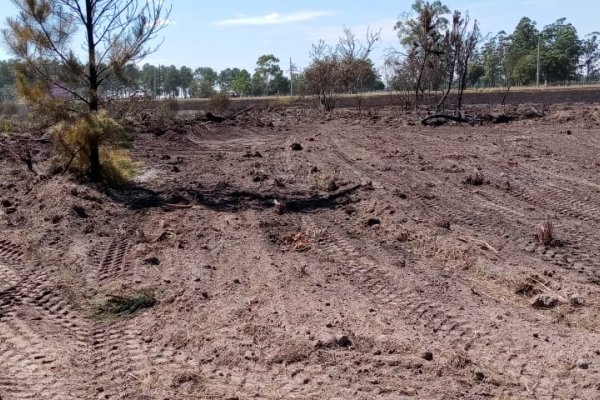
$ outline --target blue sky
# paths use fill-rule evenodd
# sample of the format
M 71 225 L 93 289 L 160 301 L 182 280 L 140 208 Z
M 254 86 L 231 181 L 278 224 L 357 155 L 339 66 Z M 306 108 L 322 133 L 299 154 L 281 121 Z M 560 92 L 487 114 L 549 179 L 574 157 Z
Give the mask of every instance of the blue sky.
M 282 69 L 287 69 L 290 57 L 299 68 L 308 66 L 311 44 L 321 39 L 335 44 L 345 25 L 362 37 L 368 28 L 376 30 L 382 29 L 382 39 L 372 57 L 376 65 L 382 65 L 385 50 L 398 44 L 392 27 L 401 14 L 410 10 L 411 1 L 374 0 L 368 1 L 331 0 L 327 1 L 307 0 L 300 1 L 248 0 L 227 0 L 213 1 L 191 0 L 166 0 L 172 3 L 171 23 L 159 35 L 165 41 L 159 51 L 149 56 L 146 61 L 155 64 L 196 67 L 209 66 L 219 71 L 228 67 L 239 67 L 253 71 L 257 57 L 263 54 L 273 54 L 282 60 Z M 443 2 L 452 9 L 468 10 L 471 17 L 479 21 L 483 33 L 495 33 L 501 30 L 511 33 L 521 17 L 526 16 L 537 22 L 538 29 L 564 16 L 578 29 L 580 37 L 595 30 L 600 31 L 600 0 L 578 0 L 571 3 L 558 0 L 525 0 L 479 1 L 449 0 Z M 15 13 L 15 8 L 10 0 L 0 0 L 0 24 L 4 28 L 6 17 Z M 9 57 L 5 49 L 0 47 L 0 60 Z

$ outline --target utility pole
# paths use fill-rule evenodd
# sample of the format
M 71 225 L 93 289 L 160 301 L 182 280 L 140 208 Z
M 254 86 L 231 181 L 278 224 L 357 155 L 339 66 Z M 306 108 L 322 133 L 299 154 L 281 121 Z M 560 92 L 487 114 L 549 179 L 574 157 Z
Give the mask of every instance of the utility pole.
M 290 95 L 293 96 L 293 68 L 292 59 L 290 56 Z
M 537 58 L 537 64 L 536 83 L 537 87 L 539 87 L 540 83 L 540 48 L 541 36 L 542 35 L 538 34 L 538 39 Z

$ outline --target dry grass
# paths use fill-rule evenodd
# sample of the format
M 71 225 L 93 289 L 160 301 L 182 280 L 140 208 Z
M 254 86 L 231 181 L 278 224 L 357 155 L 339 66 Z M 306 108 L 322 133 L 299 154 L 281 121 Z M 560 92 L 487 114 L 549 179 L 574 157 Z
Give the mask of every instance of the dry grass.
M 545 246 L 552 246 L 556 244 L 554 225 L 551 220 L 545 220 L 541 226 L 540 226 L 535 234 L 535 237 L 538 243 Z
M 312 190 L 332 192 L 337 190 L 341 185 L 340 183 L 339 172 L 338 170 L 334 170 L 330 172 L 324 172 L 320 171 L 313 175 L 315 180 L 310 187 Z
M 469 175 L 464 179 L 463 183 L 470 185 L 476 186 L 480 186 L 489 183 L 485 180 L 485 176 L 480 172 L 478 171 L 473 174 Z
M 477 256 L 474 249 L 471 245 L 450 239 L 444 239 L 437 237 L 431 237 L 424 235 L 417 235 L 413 237 L 414 245 L 413 250 L 414 254 L 425 260 L 433 261 L 434 263 L 441 264 L 441 266 L 459 270 L 465 270 L 469 269 L 475 265 L 477 260 Z M 412 239 L 408 236 L 408 240 Z
M 109 295 L 107 299 L 102 303 L 98 307 L 95 314 L 96 317 L 102 319 L 112 319 L 132 315 L 146 308 L 149 308 L 155 305 L 157 301 L 154 295 L 151 291 L 145 290 L 133 294 L 130 296 Z
M 109 182 L 124 183 L 130 181 L 138 171 L 140 165 L 131 159 L 127 150 L 123 149 L 123 144 L 127 141 L 129 134 L 125 129 L 105 112 L 101 111 L 87 115 L 73 122 L 64 121 L 56 125 L 52 131 L 55 146 L 65 165 L 65 170 L 72 169 L 82 173 L 88 172 L 91 164 L 91 153 L 94 142 L 98 144 L 103 175 Z
M 312 247 L 312 239 L 307 233 L 303 232 L 299 232 L 297 233 L 289 234 L 283 237 L 283 243 L 288 251 L 304 252 L 310 250 Z
M 230 100 L 226 93 L 219 92 L 221 93 L 216 93 L 211 96 L 208 106 L 211 111 L 221 114 L 222 113 L 229 108 Z

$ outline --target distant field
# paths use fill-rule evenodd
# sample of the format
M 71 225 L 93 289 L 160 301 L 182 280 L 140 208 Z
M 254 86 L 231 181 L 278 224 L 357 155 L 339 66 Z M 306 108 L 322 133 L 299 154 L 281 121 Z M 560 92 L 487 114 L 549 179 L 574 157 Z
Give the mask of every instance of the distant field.
M 584 86 L 542 87 L 517 87 L 511 88 L 506 99 L 506 104 L 540 103 L 548 104 L 575 103 L 592 103 L 600 101 L 600 85 L 586 85 Z M 231 99 L 233 108 L 244 108 L 252 105 L 263 106 L 296 106 L 307 107 L 315 105 L 315 99 L 311 96 L 273 96 L 269 97 L 247 97 Z M 500 88 L 492 88 L 490 89 L 471 89 L 464 92 L 464 105 L 485 104 L 500 104 L 504 91 Z M 395 92 L 371 92 L 360 95 L 362 108 L 398 105 L 403 101 Z M 207 109 L 209 99 L 180 99 L 178 101 L 182 110 Z M 338 103 L 338 107 L 356 107 L 359 95 L 353 94 L 351 95 L 341 95 Z M 449 101 L 453 102 L 454 96 L 450 95 Z

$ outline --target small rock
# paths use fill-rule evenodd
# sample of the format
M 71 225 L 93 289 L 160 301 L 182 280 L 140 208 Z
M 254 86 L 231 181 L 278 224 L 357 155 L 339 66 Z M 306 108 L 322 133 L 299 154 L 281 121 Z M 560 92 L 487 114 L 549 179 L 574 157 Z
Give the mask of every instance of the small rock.
M 534 299 L 531 304 L 532 307 L 537 308 L 552 308 L 558 305 L 558 299 L 555 297 L 548 294 L 541 294 L 534 298 Z
M 483 381 L 485 379 L 485 375 L 484 373 L 480 371 L 476 371 L 474 374 L 474 376 L 475 380 L 479 381 Z
M 233 282 L 235 284 L 241 284 L 241 281 L 238 279 L 234 279 Z
M 433 353 L 429 351 L 426 351 L 421 354 L 421 358 L 427 361 L 432 361 L 433 359 Z
M 588 360 L 584 359 L 578 359 L 576 363 L 577 367 L 581 369 L 589 369 L 590 363 Z
M 291 145 L 291 149 L 295 151 L 299 151 L 303 150 L 303 146 L 299 143 L 294 143 Z
M 346 348 L 351 346 L 352 344 L 351 340 L 345 335 L 340 336 L 332 338 L 326 341 L 318 340 L 315 346 L 316 349 L 327 348 L 327 349 L 342 348 Z
M 585 305 L 585 301 L 580 295 L 576 294 L 572 294 L 569 298 L 569 301 L 572 306 L 581 306 Z
M 146 264 L 149 265 L 153 265 L 155 266 L 160 264 L 160 260 L 156 257 L 149 257 L 143 261 L 145 265 Z
M 13 204 L 10 200 L 6 199 L 3 199 L 1 203 L 3 207 L 7 208 L 12 206 Z
M 352 343 L 348 337 L 344 335 L 339 338 L 336 339 L 336 344 L 341 347 L 348 347 L 352 345 Z
M 76 205 L 72 207 L 72 209 L 76 216 L 83 219 L 88 218 L 88 214 L 84 207 L 79 205 Z
M 377 218 L 370 218 L 366 221 L 366 225 L 370 227 L 372 226 L 381 224 L 381 221 Z
M 572 133 L 572 131 L 571 130 L 567 130 L 566 133 L 567 135 L 571 135 Z

